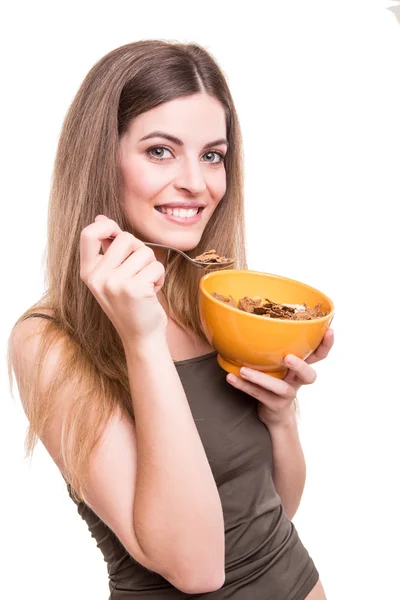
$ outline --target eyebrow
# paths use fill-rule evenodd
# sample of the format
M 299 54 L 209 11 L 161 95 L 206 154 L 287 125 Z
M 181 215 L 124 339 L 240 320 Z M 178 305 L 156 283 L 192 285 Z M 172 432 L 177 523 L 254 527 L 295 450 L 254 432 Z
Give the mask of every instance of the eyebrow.
M 150 133 L 139 140 L 139 141 L 143 141 L 148 139 L 157 137 L 160 138 L 164 138 L 168 140 L 177 145 L 182 146 L 184 145 L 183 141 L 169 134 L 159 131 L 154 132 Z M 204 149 L 206 149 L 217 145 L 224 144 L 229 148 L 229 142 L 224 138 L 222 138 L 205 144 Z

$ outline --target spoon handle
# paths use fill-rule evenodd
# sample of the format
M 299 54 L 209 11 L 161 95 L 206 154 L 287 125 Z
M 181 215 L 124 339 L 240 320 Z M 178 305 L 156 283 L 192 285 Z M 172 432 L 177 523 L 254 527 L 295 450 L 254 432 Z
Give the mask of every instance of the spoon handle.
M 153 247 L 157 247 L 162 248 L 180 253 L 183 256 L 188 260 L 196 265 L 196 261 L 195 261 L 185 253 L 184 252 L 180 250 L 166 245 L 155 243 L 143 242 L 146 246 Z M 107 239 L 112 240 L 116 239 L 114 238 L 116 237 L 111 236 Z
M 232 265 L 236 261 L 231 261 L 226 264 L 216 263 L 207 263 L 201 262 L 191 258 L 184 252 L 176 248 L 171 247 L 166 245 L 155 243 L 143 242 L 146 246 L 153 247 L 163 248 L 169 251 L 179 252 L 181 255 L 194 265 L 200 268 L 207 270 L 219 269 L 223 269 L 227 268 Z M 111 236 L 107 239 L 113 240 L 116 238 Z
M 152 243 L 144 242 L 144 244 L 150 247 L 156 247 L 163 248 L 165 249 L 174 251 L 179 253 L 187 259 L 192 262 L 193 262 L 193 258 L 192 260 L 187 254 L 180 250 L 166 245 L 156 243 Z

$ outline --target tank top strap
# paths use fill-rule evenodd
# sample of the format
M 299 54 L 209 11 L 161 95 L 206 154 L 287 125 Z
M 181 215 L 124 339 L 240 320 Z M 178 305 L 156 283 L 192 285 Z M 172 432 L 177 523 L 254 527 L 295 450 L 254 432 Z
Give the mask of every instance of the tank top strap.
M 44 318 L 50 320 L 54 320 L 54 317 L 51 316 L 47 314 L 41 313 L 31 313 L 27 315 L 21 320 L 25 320 L 28 318 L 35 317 L 39 317 Z

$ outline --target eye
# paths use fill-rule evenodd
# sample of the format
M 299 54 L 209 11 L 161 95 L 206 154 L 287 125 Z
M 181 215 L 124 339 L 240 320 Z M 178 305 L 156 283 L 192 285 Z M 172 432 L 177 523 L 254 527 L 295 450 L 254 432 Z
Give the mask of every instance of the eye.
M 219 164 L 223 162 L 225 158 L 225 157 L 221 152 L 215 151 L 210 151 L 203 155 L 203 156 L 206 160 L 203 161 L 212 164 Z M 216 157 L 216 160 L 212 160 L 215 159 Z
M 168 148 L 161 146 L 157 146 L 159 147 L 153 147 L 146 150 L 146 153 L 152 158 L 158 160 L 164 160 L 169 157 L 165 155 L 166 152 L 171 154 L 171 152 Z

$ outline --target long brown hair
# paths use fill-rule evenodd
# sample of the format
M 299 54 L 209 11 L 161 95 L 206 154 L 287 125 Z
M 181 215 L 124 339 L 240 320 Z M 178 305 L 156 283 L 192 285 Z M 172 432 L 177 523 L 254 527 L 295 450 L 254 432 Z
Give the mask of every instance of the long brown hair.
M 226 193 L 206 227 L 199 246 L 191 251 L 193 256 L 211 248 L 227 256 L 236 256 L 238 268 L 246 268 L 244 228 L 242 142 L 236 111 L 225 77 L 211 54 L 199 45 L 147 40 L 125 45 L 110 52 L 95 64 L 82 83 L 65 118 L 57 150 L 49 207 L 45 292 L 41 299 L 18 319 L 13 329 L 31 312 L 50 311 L 53 321 L 44 321 L 35 380 L 21 383 L 29 392 L 25 408 L 29 422 L 26 444 L 27 454 L 31 454 L 52 412 L 57 391 L 65 382 L 73 380 L 79 383 L 63 424 L 61 451 L 69 482 L 77 497 L 85 498 L 85 478 L 92 453 L 107 422 L 118 407 L 133 416 L 126 361 L 121 341 L 114 327 L 80 277 L 79 241 L 81 230 L 94 221 L 96 214 L 104 214 L 118 223 L 122 229 L 134 233 L 121 201 L 120 190 L 121 182 L 118 163 L 119 139 L 135 117 L 167 101 L 204 91 L 217 99 L 225 110 L 229 148 L 225 161 L 227 184 Z M 168 307 L 168 315 L 183 327 L 203 337 L 196 299 L 201 271 L 193 268 L 181 255 L 175 255 L 168 261 L 163 291 Z M 47 354 L 56 343 L 62 350 L 62 368 L 56 372 L 50 386 L 45 391 L 39 387 L 41 369 Z M 10 351 L 13 335 L 12 331 L 9 343 L 9 374 L 12 391 L 12 369 L 16 370 Z

